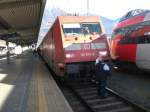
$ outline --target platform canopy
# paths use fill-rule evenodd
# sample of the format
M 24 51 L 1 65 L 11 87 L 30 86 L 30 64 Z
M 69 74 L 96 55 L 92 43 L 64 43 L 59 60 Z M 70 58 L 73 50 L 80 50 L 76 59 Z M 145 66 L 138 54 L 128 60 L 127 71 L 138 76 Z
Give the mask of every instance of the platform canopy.
M 0 0 L 0 39 L 7 40 L 11 42 L 16 42 L 14 43 L 23 45 L 27 44 L 30 44 L 37 41 L 39 29 L 40 29 L 40 26 L 44 9 L 46 2 L 46 0 Z

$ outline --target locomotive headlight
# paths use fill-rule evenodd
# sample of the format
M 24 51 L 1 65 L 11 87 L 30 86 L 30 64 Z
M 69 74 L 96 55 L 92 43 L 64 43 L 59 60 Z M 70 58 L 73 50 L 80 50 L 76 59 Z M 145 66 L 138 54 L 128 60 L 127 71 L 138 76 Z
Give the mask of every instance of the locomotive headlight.
M 73 54 L 66 54 L 66 58 L 72 58 L 73 56 Z
M 107 51 L 99 51 L 99 55 L 106 56 L 107 55 Z
M 64 63 L 58 63 L 58 67 L 60 71 L 64 71 L 65 70 L 65 66 Z
M 64 63 L 58 63 L 59 68 L 60 67 L 64 67 Z
M 70 58 L 71 56 L 71 54 L 66 54 L 66 58 Z
M 150 32 L 145 32 L 144 35 L 150 35 Z

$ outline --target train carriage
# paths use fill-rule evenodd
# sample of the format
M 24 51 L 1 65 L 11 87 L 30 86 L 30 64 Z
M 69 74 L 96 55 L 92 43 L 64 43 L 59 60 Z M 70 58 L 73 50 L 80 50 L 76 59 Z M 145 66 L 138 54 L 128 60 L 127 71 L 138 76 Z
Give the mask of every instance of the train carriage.
M 104 30 L 102 24 L 97 16 L 59 16 L 55 21 L 51 28 L 45 37 L 40 47 L 41 54 L 50 67 L 53 69 L 56 74 L 60 76 L 64 76 L 66 74 L 77 74 L 81 75 L 81 71 L 86 71 L 86 74 L 89 74 L 94 67 L 94 63 L 96 58 L 98 57 L 98 52 L 100 51 L 104 51 L 108 53 L 106 54 L 108 55 L 104 56 L 105 61 L 109 59 L 109 48 L 107 39 L 105 33 L 104 35 Z
M 113 32 L 111 46 L 111 52 L 113 60 L 114 60 L 120 63 L 121 64 L 126 63 L 130 64 L 135 65 L 139 68 L 145 70 L 150 70 L 150 30 L 150 11 L 148 10 L 143 10 L 137 9 L 139 10 L 133 10 L 127 13 L 118 23 L 116 27 Z

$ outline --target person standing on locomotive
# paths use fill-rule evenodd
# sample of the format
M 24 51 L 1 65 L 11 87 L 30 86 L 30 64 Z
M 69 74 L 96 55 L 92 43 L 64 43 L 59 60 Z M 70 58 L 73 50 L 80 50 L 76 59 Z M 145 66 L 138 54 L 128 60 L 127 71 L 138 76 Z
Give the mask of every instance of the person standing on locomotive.
M 104 98 L 106 95 L 106 88 L 108 76 L 110 76 L 110 65 L 106 63 L 104 59 L 102 59 L 104 58 L 102 57 L 107 55 L 107 52 L 101 51 L 100 53 L 99 51 L 99 56 L 96 60 L 95 64 L 96 68 L 96 79 L 98 82 L 98 95 L 102 98 Z

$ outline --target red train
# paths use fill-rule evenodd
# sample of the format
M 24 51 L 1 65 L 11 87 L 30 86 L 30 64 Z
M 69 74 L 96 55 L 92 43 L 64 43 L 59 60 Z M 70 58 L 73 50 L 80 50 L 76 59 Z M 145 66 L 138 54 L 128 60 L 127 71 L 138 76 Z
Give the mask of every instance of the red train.
M 109 59 L 109 48 L 107 40 L 106 35 L 104 35 L 104 30 L 102 26 L 102 24 L 97 16 L 59 16 L 55 21 L 51 28 L 45 37 L 42 43 L 39 48 L 40 48 L 40 52 L 42 56 L 44 59 L 57 75 L 62 76 L 66 74 L 77 74 L 81 75 L 82 70 L 86 71 L 86 75 L 87 74 L 93 70 L 95 61 L 98 56 L 99 51 L 107 51 L 107 55 L 103 58 L 107 60 Z
M 135 65 L 139 68 L 142 69 L 146 70 L 150 70 L 150 10 L 144 10 L 136 9 L 138 10 L 133 10 L 129 12 L 124 16 L 121 19 L 117 25 L 113 32 L 111 46 L 111 54 L 114 61 L 120 62 L 120 66 L 122 62 L 123 63 L 127 63 Z

